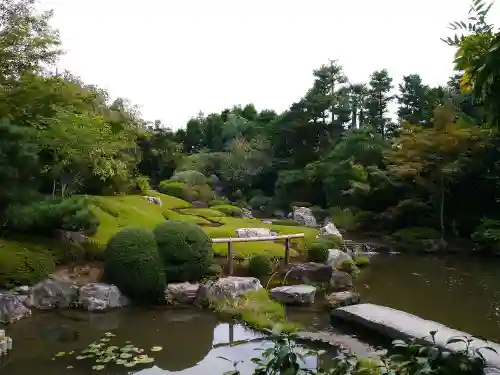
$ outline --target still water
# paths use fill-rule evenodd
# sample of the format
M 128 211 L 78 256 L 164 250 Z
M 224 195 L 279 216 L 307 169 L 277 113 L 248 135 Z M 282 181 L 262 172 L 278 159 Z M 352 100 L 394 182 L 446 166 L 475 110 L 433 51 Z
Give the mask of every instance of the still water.
M 443 257 L 415 255 L 381 255 L 372 256 L 370 266 L 363 269 L 356 282 L 358 291 L 361 295 L 363 301 L 387 306 L 408 312 L 449 326 L 453 328 L 486 338 L 500 343 L 500 259 L 496 258 L 485 259 L 459 256 Z
M 124 342 L 129 340 L 137 347 L 147 349 L 157 345 L 163 347 L 162 352 L 148 353 L 156 359 L 155 367 L 139 374 L 154 375 L 175 374 L 190 375 L 198 374 L 219 375 L 233 368 L 233 364 L 219 357 L 225 357 L 235 361 L 243 361 L 238 367 L 244 374 L 252 373 L 253 366 L 249 359 L 258 355 L 257 349 L 269 347 L 270 343 L 262 340 L 230 346 L 240 340 L 258 339 L 263 336 L 240 325 L 219 322 L 215 316 L 202 310 L 188 309 L 162 309 L 154 310 L 124 309 L 104 314 L 93 314 L 73 311 L 38 313 L 7 327 L 7 334 L 13 338 L 14 347 L 10 354 L 2 359 L 0 366 L 0 374 L 16 375 L 43 374 L 72 374 L 76 375 L 109 374 L 106 370 L 97 372 L 90 369 L 91 365 L 63 357 L 53 360 L 54 353 L 83 350 L 90 343 L 98 339 L 106 332 L 113 332 L 117 341 Z M 318 362 L 327 363 L 332 356 L 332 351 L 319 358 L 308 356 L 305 365 L 310 368 L 316 367 Z M 133 373 L 139 370 L 124 369 L 120 372 L 112 372 L 113 375 Z M 65 369 L 68 364 L 74 365 L 74 369 Z

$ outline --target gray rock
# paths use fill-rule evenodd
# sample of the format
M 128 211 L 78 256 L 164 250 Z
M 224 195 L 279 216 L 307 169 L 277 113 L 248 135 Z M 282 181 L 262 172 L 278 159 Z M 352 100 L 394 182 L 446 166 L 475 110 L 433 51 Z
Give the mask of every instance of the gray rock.
M 239 238 L 260 237 L 266 237 L 273 236 L 273 232 L 268 228 L 240 228 L 235 230 Z
M 23 303 L 19 295 L 14 294 L 9 292 L 2 292 L 0 295 L 0 323 L 7 323 L 11 324 L 24 317 L 31 315 L 31 310 L 26 307 Z
M 13 292 L 20 295 L 29 295 L 31 290 L 29 286 L 23 285 L 24 286 L 19 286 L 13 289 L 12 292 Z
M 392 339 L 401 339 L 405 340 L 416 339 L 423 339 L 432 344 L 432 339 L 430 335 L 430 331 L 436 331 L 434 338 L 437 346 L 453 351 L 464 350 L 464 343 L 460 342 L 449 344 L 445 344 L 449 339 L 457 337 L 467 337 L 471 338 L 470 349 L 474 350 L 487 346 L 491 347 L 500 353 L 500 345 L 496 343 L 485 341 L 474 337 L 467 333 L 456 330 L 434 321 L 426 320 L 415 315 L 387 307 L 368 303 L 361 304 L 338 308 L 331 312 L 331 316 L 343 319 L 343 320 L 357 324 L 382 334 Z M 488 350 L 480 350 L 485 359 L 488 367 L 484 372 L 491 374 L 500 372 L 500 355 Z
M 332 274 L 330 282 L 330 287 L 331 291 L 336 292 L 351 291 L 353 288 L 353 282 L 352 278 L 348 273 L 340 271 L 334 271 Z
M 300 280 L 302 283 L 307 284 L 311 282 L 330 282 L 333 272 L 333 268 L 329 265 L 318 263 L 311 262 L 307 263 L 293 263 L 287 266 L 285 270 L 286 279 Z
M 200 285 L 196 299 L 197 302 L 212 301 L 217 301 L 225 299 L 233 299 L 238 297 L 242 294 L 247 292 L 259 290 L 263 288 L 260 282 L 257 278 L 249 277 L 242 277 L 230 276 L 228 277 L 220 278 L 214 281 L 209 281 L 208 283 Z
M 242 208 L 242 218 L 247 219 L 253 219 L 253 216 L 251 211 L 245 208 Z
M 109 309 L 122 307 L 128 304 L 127 298 L 122 295 L 120 291 L 116 286 L 102 283 L 91 283 L 80 288 L 78 302 L 83 308 L 89 311 L 104 311 Z
M 89 241 L 89 238 L 84 233 L 77 231 L 69 231 L 57 230 L 57 236 L 58 234 L 60 240 L 62 241 L 79 244 L 80 243 L 85 243 Z
M 316 227 L 317 223 L 315 218 L 310 208 L 304 207 L 293 207 L 293 219 L 297 221 L 301 224 L 308 227 Z
M 293 217 L 293 212 L 289 212 L 291 213 L 288 213 L 286 217 L 289 219 L 292 219 Z
M 194 284 L 187 282 L 182 283 L 176 283 L 168 284 L 165 290 L 165 297 L 167 302 L 172 303 L 189 304 L 194 303 L 200 286 L 199 284 Z
M 319 237 L 324 236 L 336 236 L 341 238 L 342 240 L 342 235 L 333 222 L 329 222 L 319 229 L 318 234 Z
M 315 295 L 316 291 L 316 287 L 309 285 L 294 285 L 290 286 L 282 286 L 271 289 L 270 294 L 272 298 L 279 302 L 284 304 L 297 305 L 310 305 L 314 303 Z
M 352 291 L 344 291 L 332 293 L 326 297 L 327 308 L 334 309 L 344 306 L 348 306 L 356 304 L 360 302 L 360 298 L 359 294 Z
M 148 201 L 148 203 L 159 205 L 160 207 L 162 206 L 162 202 L 160 198 L 158 197 L 144 196 L 142 197 Z
M 336 249 L 329 249 L 328 252 L 329 250 L 328 258 L 326 263 L 335 268 L 336 267 L 347 261 L 347 262 L 351 262 L 353 261 L 352 257 L 348 254 L 340 250 Z
M 78 287 L 73 282 L 60 280 L 46 279 L 33 286 L 31 290 L 31 298 L 33 307 L 40 309 L 47 310 L 57 308 L 57 307 L 66 308 L 70 307 L 72 303 L 77 301 L 78 295 Z
M 273 212 L 273 216 L 278 218 L 283 219 L 285 218 L 285 212 L 282 210 L 278 209 Z
M 262 220 L 262 223 L 268 225 L 272 225 L 273 222 L 270 220 Z

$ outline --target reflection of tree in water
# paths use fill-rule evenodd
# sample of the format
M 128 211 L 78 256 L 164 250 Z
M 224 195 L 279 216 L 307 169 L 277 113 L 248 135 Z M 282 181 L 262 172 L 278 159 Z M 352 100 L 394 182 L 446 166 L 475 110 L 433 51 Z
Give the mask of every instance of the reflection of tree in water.
M 160 344 L 163 348 L 163 351 L 155 353 L 156 365 L 164 370 L 171 371 L 181 371 L 194 366 L 205 358 L 212 348 L 214 334 L 214 330 L 217 324 L 217 319 L 209 314 L 197 314 L 189 317 L 189 319 L 169 320 L 166 329 L 162 330 L 163 337 Z

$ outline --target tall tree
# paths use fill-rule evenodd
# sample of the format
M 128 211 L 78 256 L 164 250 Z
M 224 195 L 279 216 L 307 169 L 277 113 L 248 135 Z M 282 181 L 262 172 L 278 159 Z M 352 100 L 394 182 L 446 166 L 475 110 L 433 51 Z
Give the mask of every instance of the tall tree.
M 388 114 L 389 110 L 389 106 L 394 97 L 389 94 L 393 87 L 392 84 L 392 79 L 386 69 L 373 72 L 370 77 L 369 86 L 367 92 L 365 122 L 373 127 L 384 139 L 393 129 L 392 122 Z
M 416 74 L 412 74 L 403 77 L 403 81 L 399 86 L 400 93 L 397 97 L 397 100 L 399 107 L 397 112 L 399 120 L 422 125 L 431 123 L 432 117 L 432 109 L 430 103 L 428 102 L 430 89 L 428 86 L 423 84 L 420 75 Z
M 351 129 L 358 129 L 365 125 L 365 109 L 367 92 L 367 88 L 365 84 L 357 83 L 359 84 L 351 84 L 349 87 L 349 93 L 351 112 Z

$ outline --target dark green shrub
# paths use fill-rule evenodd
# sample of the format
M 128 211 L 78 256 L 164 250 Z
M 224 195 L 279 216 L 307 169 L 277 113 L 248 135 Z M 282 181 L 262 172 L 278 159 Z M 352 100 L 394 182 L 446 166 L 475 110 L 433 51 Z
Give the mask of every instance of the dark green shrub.
M 222 266 L 216 263 L 213 263 L 208 267 L 206 271 L 205 276 L 212 277 L 217 277 L 222 275 L 223 273 L 223 271 Z
M 5 215 L 6 220 L 5 227 L 12 233 L 21 233 L 45 236 L 52 236 L 57 229 L 71 231 L 81 231 L 90 235 L 95 233 L 99 225 L 99 220 L 95 214 L 90 210 L 90 203 L 88 199 L 81 197 L 73 197 L 65 199 L 46 199 L 39 201 L 32 202 L 32 204 L 11 206 L 6 210 Z
M 340 249 L 343 245 L 343 241 L 341 237 L 332 235 L 325 235 L 317 239 L 318 242 L 322 242 L 326 244 L 331 249 Z
M 409 227 L 397 231 L 392 234 L 392 238 L 405 244 L 415 246 L 420 246 L 428 244 L 429 241 L 434 241 L 440 239 L 440 232 L 436 230 L 431 228 L 421 227 Z
M 225 214 L 226 215 L 236 217 L 240 217 L 242 214 L 242 209 L 236 206 L 234 206 L 229 204 L 225 204 L 223 205 L 219 205 L 211 206 L 211 208 L 219 211 Z
M 11 288 L 15 286 L 26 285 L 32 285 L 43 279 L 54 271 L 56 260 L 52 253 L 49 249 L 35 248 L 30 247 L 18 242 L 12 241 L 6 241 L 0 240 L 0 288 Z
M 213 256 L 211 239 L 200 227 L 192 223 L 175 221 L 167 221 L 158 225 L 154 231 L 154 235 L 158 248 L 168 282 L 187 281 L 196 281 L 206 274 L 207 270 L 212 263 Z
M 182 182 L 190 186 L 203 185 L 207 184 L 207 178 L 200 172 L 193 170 L 188 170 L 184 171 L 177 172 L 171 177 L 171 181 L 175 181 Z
M 327 261 L 329 253 L 330 246 L 326 242 L 320 241 L 316 241 L 306 244 L 307 253 L 307 257 L 308 261 L 313 262 L 323 263 Z
M 252 209 L 259 209 L 262 207 L 266 207 L 270 205 L 273 199 L 271 197 L 261 196 L 255 196 L 251 198 L 249 202 L 248 201 L 249 205 Z
M 268 276 L 273 272 L 273 265 L 271 260 L 268 256 L 264 255 L 254 255 L 249 259 L 248 266 L 248 271 L 249 275 L 253 277 L 260 278 Z
M 314 206 L 310 208 L 313 215 L 318 222 L 323 222 L 324 220 L 325 219 L 330 216 L 330 215 L 329 211 L 318 206 Z
M 160 182 L 158 190 L 162 193 L 182 199 L 186 199 L 189 190 L 189 186 L 183 182 L 166 180 Z
M 358 270 L 354 261 L 350 260 L 345 260 L 339 265 L 337 267 L 338 270 L 341 271 L 351 274 L 356 272 Z
M 163 298 L 165 286 L 165 275 L 162 269 L 161 262 L 154 236 L 149 230 L 138 228 L 126 228 L 121 231 L 112 237 L 108 243 L 104 254 L 105 264 L 104 271 L 104 275 L 107 282 L 114 284 L 126 295 L 136 302 L 145 303 L 152 303 L 160 301 Z
M 206 203 L 210 202 L 213 198 L 214 194 L 211 188 L 208 184 L 204 184 L 202 185 L 196 185 L 191 188 L 196 194 L 196 200 L 202 201 L 202 202 Z
M 471 236 L 471 239 L 479 244 L 483 248 L 487 248 L 492 249 L 496 251 L 500 250 L 500 221 L 495 220 L 487 218 L 483 218 L 480 224 L 476 227 L 474 232 Z
M 300 226 L 302 225 L 298 222 L 294 220 L 286 219 L 281 219 L 279 220 L 273 220 L 273 225 L 290 226 Z

